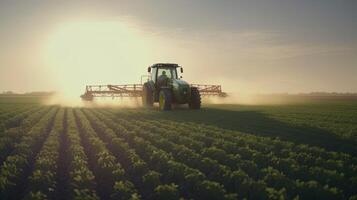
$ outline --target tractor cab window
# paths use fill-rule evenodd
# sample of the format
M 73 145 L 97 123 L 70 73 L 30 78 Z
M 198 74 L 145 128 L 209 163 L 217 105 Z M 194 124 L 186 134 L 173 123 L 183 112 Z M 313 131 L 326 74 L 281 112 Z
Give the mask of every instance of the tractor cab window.
M 151 78 L 156 84 L 156 76 L 157 68 L 152 68 L 151 71 Z
M 159 68 L 158 71 L 157 76 L 159 77 L 161 76 L 165 76 L 170 79 L 177 79 L 176 68 Z

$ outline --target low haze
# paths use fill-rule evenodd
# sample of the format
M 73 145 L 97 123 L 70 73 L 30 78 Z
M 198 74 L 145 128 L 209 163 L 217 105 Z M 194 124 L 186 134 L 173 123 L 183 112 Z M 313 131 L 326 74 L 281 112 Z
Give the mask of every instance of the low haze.
M 277 1 L 153 1 L 56 1 L 12 1 L 2 0 L 0 6 L 0 91 L 11 90 L 17 92 L 40 91 L 58 91 L 77 97 L 83 92 L 86 84 L 113 84 L 140 83 L 140 76 L 146 74 L 147 66 L 160 62 L 178 63 L 184 67 L 183 78 L 191 83 L 222 84 L 224 91 L 235 93 L 293 93 L 318 91 L 335 92 L 357 92 L 357 1 Z

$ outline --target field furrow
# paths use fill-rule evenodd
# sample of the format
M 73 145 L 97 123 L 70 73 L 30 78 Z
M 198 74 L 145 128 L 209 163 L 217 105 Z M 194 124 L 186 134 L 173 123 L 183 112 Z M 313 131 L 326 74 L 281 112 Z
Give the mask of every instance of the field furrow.
M 60 136 L 63 132 L 64 109 L 62 107 L 58 112 L 55 119 L 53 128 L 50 132 L 41 150 L 37 156 L 29 181 L 25 198 L 30 199 L 36 199 L 40 198 L 49 199 L 54 199 L 57 186 L 56 182 L 58 165 L 59 149 L 60 142 L 59 140 Z
M 95 182 L 95 178 L 93 172 L 89 169 L 88 164 L 88 159 L 85 153 L 83 146 L 81 145 L 81 141 L 75 119 L 73 109 L 69 108 L 67 114 L 67 130 L 66 137 L 68 149 L 67 148 L 68 162 L 68 167 L 65 169 L 68 169 L 68 180 L 66 181 L 68 190 L 68 195 L 67 193 L 69 199 L 87 199 L 94 200 L 99 199 L 98 194 L 96 190 L 97 183 Z
M 92 128 L 89 122 L 84 115 L 80 110 L 76 109 L 75 112 L 75 116 L 81 139 L 83 145 L 89 162 L 89 168 L 93 171 L 97 185 L 97 191 L 99 196 L 103 199 L 128 199 L 138 197 L 137 191 L 132 182 L 129 181 L 125 176 L 125 172 L 121 165 L 113 155 L 108 150 L 105 145 L 105 143 L 100 140 L 95 132 Z
M 68 108 L 63 108 L 65 109 L 64 111 L 62 125 L 62 131 L 58 139 L 59 144 L 57 164 L 56 181 L 56 188 L 54 192 L 55 192 L 54 199 L 58 200 L 62 200 L 69 199 L 69 167 L 69 159 L 68 148 L 69 150 L 68 141 L 68 135 L 67 137 L 68 131 L 68 121 L 67 117 L 68 113 Z

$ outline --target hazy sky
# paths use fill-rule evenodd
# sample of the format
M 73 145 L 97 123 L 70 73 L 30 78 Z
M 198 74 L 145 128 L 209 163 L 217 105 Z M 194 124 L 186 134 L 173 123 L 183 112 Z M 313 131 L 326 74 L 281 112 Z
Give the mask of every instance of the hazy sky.
M 0 0 L 0 91 L 9 90 L 19 91 L 60 90 L 70 90 L 75 94 L 84 89 L 85 84 L 106 84 L 139 83 L 141 75 L 146 73 L 147 66 L 157 62 L 173 62 L 181 64 L 184 68 L 184 79 L 193 83 L 212 83 L 223 84 L 224 89 L 235 92 L 269 93 L 274 92 L 300 92 L 323 91 L 357 92 L 357 1 L 303 0 L 288 1 L 284 0 L 215 1 L 211 0 L 171 1 L 164 0 L 150 1 L 74 1 Z

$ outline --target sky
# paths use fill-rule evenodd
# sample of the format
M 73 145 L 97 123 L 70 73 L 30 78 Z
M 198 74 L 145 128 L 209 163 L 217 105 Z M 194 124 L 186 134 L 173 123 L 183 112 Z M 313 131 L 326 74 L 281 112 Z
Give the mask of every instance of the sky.
M 12 90 L 18 92 L 41 91 L 63 91 L 77 95 L 83 91 L 86 84 L 113 84 L 140 83 L 140 76 L 146 74 L 148 65 L 161 62 L 177 63 L 184 67 L 183 79 L 191 83 L 222 84 L 224 91 L 238 93 L 293 93 L 322 91 L 331 92 L 357 92 L 357 1 L 351 0 L 336 1 L 328 0 L 254 0 L 238 1 L 190 0 L 122 1 L 80 1 L 0 0 L 0 91 Z

